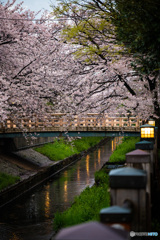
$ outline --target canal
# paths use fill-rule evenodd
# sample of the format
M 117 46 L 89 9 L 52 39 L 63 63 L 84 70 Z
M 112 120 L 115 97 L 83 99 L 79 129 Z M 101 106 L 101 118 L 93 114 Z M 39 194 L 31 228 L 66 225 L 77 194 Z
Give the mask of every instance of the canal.
M 63 211 L 69 207 L 73 201 L 75 196 L 79 195 L 87 186 L 92 186 L 94 183 L 94 173 L 101 168 L 106 161 L 108 161 L 110 155 L 114 149 L 116 145 L 120 138 L 115 138 L 113 139 L 109 139 L 107 143 L 100 147 L 72 165 L 62 172 L 55 176 L 42 186 L 36 189 L 35 192 L 30 195 L 26 198 L 19 201 L 10 207 L 6 209 L 0 213 L 0 240 L 49 240 L 53 234 L 52 220 L 55 212 L 59 211 Z

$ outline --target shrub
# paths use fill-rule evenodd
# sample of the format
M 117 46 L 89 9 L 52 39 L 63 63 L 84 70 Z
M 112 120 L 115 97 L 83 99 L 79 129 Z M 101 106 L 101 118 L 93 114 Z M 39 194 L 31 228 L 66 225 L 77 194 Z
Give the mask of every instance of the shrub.
M 108 184 L 109 179 L 108 174 L 107 174 L 105 169 L 101 169 L 103 170 L 97 171 L 95 173 L 95 184 L 97 185 L 106 184 L 104 183 Z
M 122 143 L 117 146 L 115 151 L 112 154 L 109 159 L 109 162 L 118 162 L 125 161 L 126 157 L 126 153 L 127 153 L 134 150 L 135 148 L 135 144 L 140 141 L 140 138 L 138 137 L 125 137 L 122 141 Z
M 81 152 L 90 148 L 91 147 L 92 147 L 99 143 L 103 138 L 104 137 L 84 137 L 82 138 L 73 140 L 73 144 L 78 151 L 79 152 Z

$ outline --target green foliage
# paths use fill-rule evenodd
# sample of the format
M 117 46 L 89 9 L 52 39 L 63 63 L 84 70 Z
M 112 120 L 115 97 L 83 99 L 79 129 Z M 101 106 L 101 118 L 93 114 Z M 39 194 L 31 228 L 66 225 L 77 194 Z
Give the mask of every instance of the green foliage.
M 53 225 L 56 232 L 62 228 L 74 225 L 88 221 L 95 220 L 99 221 L 99 213 L 102 208 L 107 207 L 110 205 L 110 195 L 108 191 L 109 185 L 109 178 L 107 174 L 102 170 L 103 171 L 96 172 L 96 179 L 98 179 L 99 184 L 92 187 L 87 187 L 80 195 L 80 196 L 75 197 L 74 203 L 73 203 L 71 207 L 62 213 L 57 212 L 55 215 Z
M 160 58 L 160 47 L 159 49 L 160 41 L 160 24 L 159 26 L 160 19 L 159 10 L 157 6 L 159 5 L 159 0 L 155 0 L 154 2 L 150 0 L 132 0 L 134 1 L 122 0 L 123 1 L 116 0 L 116 10 L 112 12 L 113 16 L 112 19 L 113 23 L 116 27 L 117 40 L 124 43 L 127 48 L 129 53 L 134 53 L 133 58 L 134 56 L 136 60 L 138 65 L 138 70 L 144 73 L 148 74 L 154 71 L 159 68 Z
M 92 147 L 99 143 L 103 138 L 104 137 L 82 137 L 84 138 L 80 138 L 73 141 L 73 144 L 75 148 L 76 148 L 79 153 L 90 148 L 91 147 Z
M 140 138 L 138 137 L 125 137 L 124 139 L 123 137 L 122 143 L 117 146 L 115 151 L 112 154 L 109 159 L 109 162 L 119 162 L 123 161 L 122 162 L 126 160 L 126 155 L 125 157 L 126 153 L 127 153 L 131 151 L 135 150 L 135 144 L 140 141 Z
M 108 184 L 109 179 L 108 178 L 108 174 L 107 174 L 105 169 L 101 169 L 103 170 L 97 171 L 95 173 L 95 184 L 98 185 L 104 184 Z
M 58 6 L 54 8 L 54 13 L 57 18 L 72 18 L 72 25 L 65 24 L 63 34 L 64 38 L 68 41 L 78 44 L 82 46 L 78 51 L 78 56 L 80 57 L 86 55 L 86 61 L 98 60 L 100 56 L 103 60 L 108 56 L 117 57 L 117 54 L 121 53 L 130 54 L 134 57 L 133 66 L 141 73 L 157 75 L 160 68 L 160 23 L 159 4 L 159 0 L 152 1 L 150 0 L 134 0 L 130 1 L 126 0 L 117 0 L 113 1 L 111 0 L 101 1 L 97 0 L 91 1 L 87 0 L 83 1 L 73 0 L 65 0 L 67 1 L 60 0 Z M 114 44 L 119 45 L 119 48 L 113 46 Z M 125 48 L 121 48 L 120 46 L 125 46 Z
M 75 154 L 77 154 L 83 151 L 88 149 L 93 146 L 99 143 L 103 138 L 99 137 L 83 137 L 85 138 L 77 139 L 76 139 L 70 142 L 66 141 L 62 138 L 57 140 L 57 139 L 52 143 L 46 144 L 40 147 L 34 149 L 37 151 L 46 156 L 50 159 L 54 161 L 56 161 L 64 159 Z
M 63 18 L 67 16 L 72 18 L 72 19 L 75 24 L 65 24 L 62 33 L 62 39 L 72 43 L 77 44 L 82 47 L 77 48 L 75 55 L 79 58 L 83 58 L 84 61 L 89 62 L 97 61 L 101 59 L 105 60 L 107 55 L 112 56 L 116 56 L 121 52 L 120 47 L 120 43 L 118 46 L 113 39 L 115 39 L 114 34 L 114 25 L 112 24 L 110 15 L 109 11 L 98 11 L 96 4 L 83 1 L 79 5 L 79 1 L 68 0 L 70 1 L 59 1 L 58 6 L 54 8 L 54 14 L 58 19 L 58 17 Z
M 159 219 L 154 218 L 151 223 L 151 227 L 152 231 L 156 232 L 160 232 L 160 223 Z
M 20 180 L 20 178 L 16 176 L 14 176 L 4 173 L 0 173 L 0 190 L 1 190 L 11 185 L 16 183 L 16 182 Z

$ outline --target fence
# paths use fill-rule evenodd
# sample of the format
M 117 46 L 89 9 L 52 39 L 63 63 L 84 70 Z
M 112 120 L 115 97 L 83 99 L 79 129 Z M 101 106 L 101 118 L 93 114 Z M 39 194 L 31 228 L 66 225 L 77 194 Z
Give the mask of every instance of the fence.
M 60 114 L 50 114 L 50 117 L 47 117 L 42 120 L 35 118 L 33 120 L 25 118 L 21 119 L 16 119 L 16 121 L 13 121 L 12 118 L 6 120 L 5 123 L 0 123 L 0 133 L 11 132 L 19 132 L 21 128 L 22 129 L 27 129 L 34 132 L 39 131 L 56 131 L 69 130 L 73 131 L 75 129 L 79 129 L 83 130 L 84 129 L 92 131 L 93 130 L 98 130 L 102 129 L 113 130 L 113 128 L 119 130 L 123 130 L 127 129 L 128 130 L 135 131 L 135 130 L 139 131 L 140 127 L 142 124 L 142 120 L 137 117 L 116 117 L 118 116 L 111 117 L 107 115 L 100 116 L 96 114 L 89 114 L 85 117 L 73 116 L 72 118 L 68 117 L 64 114 L 58 113 Z
M 111 170 L 109 174 L 110 182 L 111 207 L 107 208 L 101 210 L 100 215 L 101 222 L 107 225 L 111 225 L 118 224 L 124 227 L 124 229 L 128 231 L 132 231 L 133 235 L 137 232 L 141 233 L 150 234 L 152 235 L 151 228 L 151 213 L 152 197 L 151 199 L 153 184 L 153 179 L 155 179 L 156 170 L 157 162 L 157 146 L 152 142 L 147 141 L 143 141 L 136 144 L 136 150 L 126 154 L 126 166 L 122 168 Z

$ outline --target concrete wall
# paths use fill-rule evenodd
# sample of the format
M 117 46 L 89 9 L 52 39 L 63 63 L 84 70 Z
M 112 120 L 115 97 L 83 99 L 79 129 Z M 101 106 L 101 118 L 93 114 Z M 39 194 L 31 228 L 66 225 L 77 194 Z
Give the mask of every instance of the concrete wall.
M 9 189 L 5 189 L 0 192 L 0 209 L 6 206 L 19 198 L 32 191 L 39 185 L 43 183 L 53 176 L 67 167 L 74 162 L 80 159 L 84 153 L 80 153 L 82 154 L 75 155 L 55 163 L 55 164 L 51 166 L 41 170 L 37 173 L 30 177 L 17 183 L 16 184 L 9 187 L 7 188 Z
M 3 151 L 8 151 L 6 152 L 12 151 L 10 152 L 14 151 L 32 147 L 45 144 L 46 143 L 53 142 L 55 138 L 56 137 L 38 137 L 34 139 L 28 138 L 27 139 L 23 137 L 24 138 L 19 137 L 21 138 L 8 138 L 0 139 L 0 152 Z
M 21 149 L 35 146 L 40 145 L 47 143 L 52 142 L 54 141 L 54 137 L 38 137 L 35 139 L 27 138 L 29 139 L 21 138 L 14 138 L 14 141 L 13 139 L 16 149 Z

